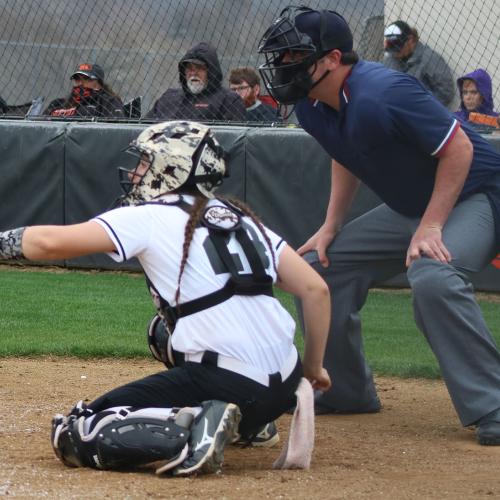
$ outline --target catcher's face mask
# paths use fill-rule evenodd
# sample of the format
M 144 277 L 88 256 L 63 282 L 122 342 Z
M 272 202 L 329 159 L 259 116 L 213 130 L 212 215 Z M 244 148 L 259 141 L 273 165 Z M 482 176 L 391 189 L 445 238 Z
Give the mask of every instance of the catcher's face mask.
M 209 128 L 203 125 L 192 122 L 173 121 L 154 125 L 144 130 L 136 140 L 132 142 L 127 152 L 137 157 L 136 167 L 132 169 L 119 168 L 120 183 L 125 194 L 121 199 L 121 204 L 135 204 L 145 202 L 174 191 L 183 186 L 195 186 L 204 196 L 213 197 L 213 192 L 227 174 L 226 165 L 224 159 L 224 151 L 213 136 Z
M 126 196 L 130 193 L 134 186 L 140 183 L 151 166 L 151 159 L 149 155 L 145 153 L 141 153 L 134 147 L 129 147 L 124 151 L 133 158 L 131 160 L 132 165 L 130 168 L 124 167 L 118 167 L 118 171 L 122 190 Z

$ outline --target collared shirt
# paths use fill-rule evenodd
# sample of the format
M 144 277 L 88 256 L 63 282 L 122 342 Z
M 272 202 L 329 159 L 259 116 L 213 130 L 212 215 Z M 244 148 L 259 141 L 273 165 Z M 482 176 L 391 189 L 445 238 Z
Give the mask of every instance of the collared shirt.
M 430 94 L 415 77 L 386 69 L 382 64 L 359 61 L 352 69 L 340 91 L 340 111 L 336 110 L 321 102 L 304 99 L 297 104 L 296 111 L 299 122 L 308 133 L 315 137 L 329 154 L 368 186 L 390 207 L 401 214 L 414 217 L 423 215 L 432 194 L 439 157 L 461 126 L 475 147 L 470 171 L 459 199 L 463 199 L 474 192 L 486 192 L 492 199 L 491 186 L 500 182 L 492 179 L 500 177 L 500 156 L 488 142 L 466 125 L 461 125 L 451 113 Z M 496 206 L 500 208 L 500 202 L 497 196 Z

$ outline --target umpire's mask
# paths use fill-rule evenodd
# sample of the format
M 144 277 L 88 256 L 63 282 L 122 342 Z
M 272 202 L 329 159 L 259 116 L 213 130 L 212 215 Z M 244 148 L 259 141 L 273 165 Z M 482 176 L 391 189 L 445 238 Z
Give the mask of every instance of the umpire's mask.
M 259 67 L 260 74 L 270 95 L 281 104 L 295 104 L 301 99 L 307 96 L 311 90 L 325 78 L 329 72 L 328 70 L 314 83 L 308 70 L 329 52 L 335 49 L 345 52 L 352 52 L 353 44 L 352 34 L 344 18 L 336 12 L 327 10 L 314 10 L 307 7 L 301 7 L 289 6 L 282 11 L 279 17 L 264 34 L 259 45 L 259 53 L 264 54 L 266 62 Z M 290 61 L 283 62 L 286 54 L 301 56 L 292 57 Z

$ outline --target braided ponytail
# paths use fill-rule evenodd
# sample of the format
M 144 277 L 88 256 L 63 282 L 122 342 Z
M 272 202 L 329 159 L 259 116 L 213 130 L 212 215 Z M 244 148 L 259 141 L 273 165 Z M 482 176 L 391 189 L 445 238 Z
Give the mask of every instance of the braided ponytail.
M 177 284 L 177 288 L 175 296 L 175 301 L 177 305 L 179 304 L 180 292 L 180 286 L 182 277 L 189 254 L 189 250 L 194 233 L 199 221 L 208 202 L 208 198 L 200 195 L 195 197 L 195 202 L 190 212 L 190 217 L 185 227 L 183 247 L 183 253 L 179 273 Z
M 188 259 L 190 246 L 194 235 L 195 230 L 203 214 L 205 208 L 209 200 L 204 196 L 195 196 L 195 202 L 190 211 L 190 216 L 185 226 L 182 258 L 177 283 L 177 288 L 174 300 L 177 306 L 179 305 L 180 293 L 180 287 L 183 273 Z M 220 201 L 225 202 L 237 208 L 250 218 L 255 224 L 261 233 L 271 253 L 273 267 L 276 273 L 277 271 L 275 253 L 270 239 L 264 228 L 264 227 L 258 216 L 243 202 L 235 198 L 217 197 Z

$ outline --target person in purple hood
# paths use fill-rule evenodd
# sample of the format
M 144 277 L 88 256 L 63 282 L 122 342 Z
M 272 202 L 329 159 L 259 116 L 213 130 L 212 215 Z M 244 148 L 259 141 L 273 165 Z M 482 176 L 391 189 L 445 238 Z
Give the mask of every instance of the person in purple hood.
M 460 108 L 453 114 L 462 121 L 470 121 L 470 113 L 478 113 L 489 116 L 498 117 L 499 113 L 494 110 L 494 106 L 492 94 L 492 83 L 491 78 L 487 71 L 483 69 L 478 69 L 461 77 L 456 81 L 461 99 Z

